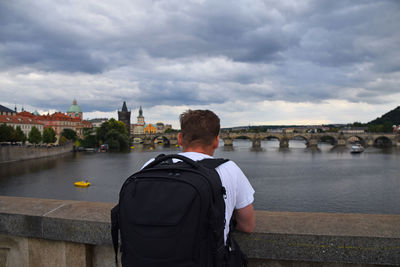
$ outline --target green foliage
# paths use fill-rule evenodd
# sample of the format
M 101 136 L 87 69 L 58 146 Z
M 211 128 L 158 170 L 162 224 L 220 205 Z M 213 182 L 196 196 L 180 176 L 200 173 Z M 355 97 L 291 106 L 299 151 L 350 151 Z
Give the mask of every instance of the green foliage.
M 52 128 L 48 128 L 44 129 L 42 138 L 43 142 L 47 144 L 56 142 L 57 140 L 56 133 L 54 129 Z
M 326 132 L 331 132 L 336 133 L 341 129 L 337 127 L 330 127 L 330 129 Z
M 352 125 L 352 127 L 365 127 L 366 124 L 362 124 L 361 122 L 354 122 Z
M 379 118 L 376 119 L 368 123 L 371 125 L 383 125 L 387 122 L 388 122 L 392 125 L 400 125 L 400 106 L 398 106 L 398 107 L 388 112 Z
M 168 127 L 165 131 L 165 133 L 176 133 L 180 131 L 175 129 L 169 128 Z
M 34 125 L 28 135 L 28 141 L 33 144 L 39 144 L 41 142 L 42 138 L 42 136 L 39 130 L 38 130 Z
M 16 126 L 18 127 L 14 130 L 12 135 L 13 137 L 14 142 L 23 142 L 23 144 L 26 140 L 26 137 L 22 130 L 20 126 Z
M 81 139 L 81 146 L 85 147 L 86 148 L 93 148 L 97 146 L 97 138 L 94 131 L 91 129 L 84 129 L 84 137 L 82 141 Z
M 77 136 L 75 131 L 71 129 L 70 129 L 67 128 L 62 131 L 61 136 L 62 136 L 69 140 L 74 140 L 72 141 L 76 140 L 76 138 Z
M 126 128 L 125 124 L 123 122 L 117 121 L 113 118 L 102 124 L 100 128 L 98 128 L 96 133 L 97 135 L 97 139 L 100 144 L 108 144 L 111 150 L 125 150 L 129 148 L 129 137 Z
M 393 131 L 392 123 L 388 121 L 387 121 L 382 124 L 368 124 L 368 132 L 382 132 L 389 133 Z
M 65 136 L 61 136 L 60 141 L 59 139 L 59 144 L 62 145 L 63 145 L 68 142 L 68 140 Z
M 0 125 L 0 142 L 11 142 L 13 133 L 14 132 L 14 128 L 3 123 L 3 124 Z

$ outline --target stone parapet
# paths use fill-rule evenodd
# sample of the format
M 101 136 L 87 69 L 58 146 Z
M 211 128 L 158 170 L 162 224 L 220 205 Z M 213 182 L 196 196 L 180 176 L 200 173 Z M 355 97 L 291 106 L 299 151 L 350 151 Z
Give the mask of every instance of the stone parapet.
M 400 215 L 339 214 L 256 211 L 256 228 L 253 234 L 236 233 L 237 239 L 250 259 L 250 266 L 320 266 L 340 267 L 345 266 L 400 266 Z M 84 202 L 76 201 L 26 198 L 0 196 L 0 266 L 113 266 L 113 253 L 110 232 L 110 210 L 115 203 Z
M 73 151 L 74 144 L 72 142 L 66 145 L 51 147 L 29 146 L 0 146 L 0 163 L 11 162 L 23 160 L 33 159 L 54 156 L 62 154 L 69 153 Z

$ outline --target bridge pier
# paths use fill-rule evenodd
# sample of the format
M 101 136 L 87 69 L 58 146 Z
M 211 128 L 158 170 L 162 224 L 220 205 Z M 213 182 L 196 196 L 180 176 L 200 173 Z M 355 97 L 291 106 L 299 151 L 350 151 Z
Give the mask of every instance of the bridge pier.
M 308 140 L 307 145 L 308 148 L 318 148 L 318 139 L 314 138 L 312 138 Z
M 229 138 L 225 138 L 223 139 L 224 145 L 225 146 L 233 146 L 233 139 Z
M 365 145 L 368 146 L 373 146 L 374 144 L 374 139 L 372 138 L 367 138 L 365 141 Z
M 252 149 L 261 149 L 261 140 L 259 139 L 252 139 Z
M 285 137 L 283 138 L 281 138 L 280 141 L 279 147 L 282 148 L 288 148 L 289 146 L 289 139 Z
M 143 140 L 143 144 L 146 145 L 152 145 L 153 143 L 152 139 L 150 138 L 146 138 Z
M 337 146 L 346 146 L 347 142 L 346 143 L 346 139 L 342 138 L 338 138 L 337 141 Z

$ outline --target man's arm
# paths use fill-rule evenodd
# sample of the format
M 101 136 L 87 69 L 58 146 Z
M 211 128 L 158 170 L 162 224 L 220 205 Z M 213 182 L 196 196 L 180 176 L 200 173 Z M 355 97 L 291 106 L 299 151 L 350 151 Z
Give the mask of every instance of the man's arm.
M 252 204 L 249 204 L 249 205 L 243 208 L 235 210 L 235 214 L 236 222 L 237 222 L 236 229 L 243 232 L 250 233 L 254 230 L 255 224 L 255 220 L 254 209 Z

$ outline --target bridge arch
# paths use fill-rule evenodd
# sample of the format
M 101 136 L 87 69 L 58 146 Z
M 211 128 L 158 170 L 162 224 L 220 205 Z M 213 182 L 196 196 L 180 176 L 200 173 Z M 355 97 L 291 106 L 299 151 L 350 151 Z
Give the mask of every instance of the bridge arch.
M 251 138 L 249 136 L 245 135 L 239 135 L 241 136 L 236 136 L 231 139 L 235 140 L 251 140 Z
M 380 136 L 376 138 L 375 137 L 373 144 L 376 147 L 388 147 L 393 146 L 393 141 L 389 138 L 385 136 Z
M 352 136 L 348 136 L 346 140 L 347 140 L 346 142 L 351 144 L 352 143 L 359 143 L 363 146 L 365 147 L 367 144 L 366 140 L 358 135 L 350 135 Z
M 290 146 L 290 141 L 304 141 L 305 146 L 308 147 L 310 146 L 310 139 L 308 138 L 302 134 L 295 134 L 290 138 L 289 143 L 289 148 Z
M 152 144 L 154 144 L 159 143 L 157 144 L 163 143 L 165 145 L 170 145 L 170 139 L 168 138 L 164 135 L 160 134 L 156 134 L 156 135 L 152 137 Z
M 337 139 L 334 137 L 330 135 L 323 135 L 318 138 L 318 142 L 327 143 L 334 146 L 335 145 L 338 143 Z
M 269 135 L 264 136 L 260 139 L 263 140 L 269 141 L 276 140 L 280 141 L 281 139 L 281 138 L 275 135 L 271 134 Z

